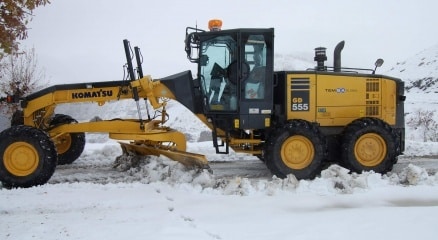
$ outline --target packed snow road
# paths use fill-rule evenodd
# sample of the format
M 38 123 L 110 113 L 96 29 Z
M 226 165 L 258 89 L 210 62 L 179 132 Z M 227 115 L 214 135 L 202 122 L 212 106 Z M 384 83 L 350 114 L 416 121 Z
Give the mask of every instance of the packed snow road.
M 438 156 L 424 156 L 420 157 L 406 156 L 399 156 L 399 160 L 397 164 L 394 165 L 393 172 L 399 173 L 400 172 L 410 164 L 412 164 L 425 169 L 429 175 L 435 175 L 438 171 Z
M 58 166 L 54 174 L 48 183 L 79 182 L 104 183 L 133 182 L 140 181 L 146 176 L 142 174 L 133 174 L 133 170 L 130 170 L 115 168 L 113 162 L 109 162 L 106 164 L 89 164 L 81 162 L 80 159 L 72 165 L 66 165 Z M 213 175 L 217 179 L 238 177 L 254 179 L 256 178 L 267 179 L 272 177 L 272 175 L 263 163 L 257 160 L 239 160 L 235 161 L 211 162 L 210 165 Z

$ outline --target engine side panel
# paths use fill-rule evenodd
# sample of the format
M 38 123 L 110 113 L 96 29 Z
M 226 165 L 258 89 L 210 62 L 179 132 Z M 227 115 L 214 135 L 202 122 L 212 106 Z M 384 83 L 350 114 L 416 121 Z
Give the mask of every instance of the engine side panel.
M 318 123 L 321 127 L 338 126 L 345 126 L 356 119 L 364 117 L 373 117 L 381 119 L 391 125 L 396 125 L 399 108 L 398 103 L 399 94 L 397 88 L 397 81 L 380 75 L 337 73 L 331 73 L 307 71 L 305 72 L 287 72 L 283 74 L 277 74 L 278 81 L 278 85 L 275 89 L 277 97 L 274 101 L 278 107 L 281 103 L 280 101 L 285 101 L 281 107 L 281 112 L 287 120 L 292 119 L 303 119 L 308 121 Z

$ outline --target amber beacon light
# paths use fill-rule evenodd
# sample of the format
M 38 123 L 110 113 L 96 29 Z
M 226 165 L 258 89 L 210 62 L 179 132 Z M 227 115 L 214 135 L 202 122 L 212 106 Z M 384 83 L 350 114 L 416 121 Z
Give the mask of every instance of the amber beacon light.
M 210 31 L 220 31 L 222 27 L 222 20 L 217 19 L 213 19 L 209 21 L 208 26 Z

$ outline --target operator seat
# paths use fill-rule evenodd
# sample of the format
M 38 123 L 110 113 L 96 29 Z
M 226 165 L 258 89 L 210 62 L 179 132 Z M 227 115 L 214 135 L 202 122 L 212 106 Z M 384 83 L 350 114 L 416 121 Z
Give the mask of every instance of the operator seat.
M 245 98 L 250 99 L 263 99 L 264 97 L 265 81 L 265 77 L 266 67 L 264 66 L 257 66 L 259 67 L 254 67 L 254 69 L 250 72 L 247 80 L 245 84 Z

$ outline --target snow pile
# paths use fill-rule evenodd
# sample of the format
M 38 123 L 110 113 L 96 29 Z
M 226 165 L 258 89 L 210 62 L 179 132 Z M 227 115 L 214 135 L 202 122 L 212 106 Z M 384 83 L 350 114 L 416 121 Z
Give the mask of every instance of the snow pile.
M 423 168 L 410 164 L 397 173 L 393 172 L 383 175 L 371 172 L 365 172 L 361 174 L 351 173 L 346 169 L 338 165 L 332 165 L 322 171 L 320 176 L 312 180 L 297 180 L 292 174 L 283 180 L 274 176 L 270 179 L 250 178 L 237 176 L 231 177 L 217 177 L 213 171 L 185 166 L 178 162 L 169 159 L 165 157 L 121 155 L 111 164 L 112 172 L 106 172 L 106 177 L 99 178 L 99 172 L 93 171 L 93 177 L 89 180 L 93 183 L 139 183 L 143 184 L 164 183 L 177 188 L 199 189 L 195 191 L 208 192 L 223 195 L 237 195 L 242 196 L 261 195 L 273 196 L 283 192 L 302 193 L 310 192 L 327 195 L 340 194 L 351 194 L 385 186 L 399 185 L 403 186 L 425 185 L 438 186 L 438 174 L 431 175 Z M 49 183 L 74 182 L 87 182 L 86 174 L 73 178 L 60 178 L 60 176 L 55 176 Z M 111 148 L 104 148 L 102 154 L 115 153 Z M 94 170 L 99 167 L 93 166 Z M 100 167 L 105 167 L 104 163 Z
M 244 196 L 262 194 L 270 196 L 276 195 L 282 192 L 293 192 L 299 194 L 309 192 L 326 195 L 347 194 L 352 194 L 365 191 L 368 189 L 379 188 L 383 186 L 402 185 L 430 185 L 434 186 L 438 185 L 438 174 L 429 176 L 425 169 L 418 167 L 414 165 L 410 165 L 400 173 L 391 173 L 387 175 L 383 175 L 371 172 L 367 172 L 360 174 L 350 174 L 348 170 L 337 165 L 333 165 L 321 172 L 321 176 L 311 180 L 298 180 L 292 175 L 287 176 L 284 180 L 274 176 L 271 180 L 256 180 L 245 178 L 237 177 L 230 179 L 222 179 L 218 180 L 214 188 L 224 195 L 240 195 Z
M 211 187 L 215 185 L 214 176 L 209 171 L 209 169 L 201 169 L 193 167 L 187 167 L 180 163 L 166 158 L 167 157 L 128 155 L 124 154 L 116 158 L 114 167 L 122 171 L 126 171 L 127 175 L 134 176 L 142 182 L 140 183 L 165 182 L 174 185 L 174 184 L 189 183 L 195 186 L 199 185 L 202 187 Z
M 434 178 L 432 178 L 428 175 L 427 171 L 423 168 L 421 168 L 412 164 L 409 164 L 398 176 L 398 182 L 409 185 L 417 185 L 427 183 L 433 184 L 437 180 L 438 174 L 435 174 Z

